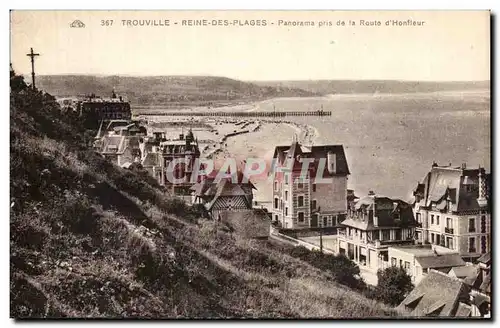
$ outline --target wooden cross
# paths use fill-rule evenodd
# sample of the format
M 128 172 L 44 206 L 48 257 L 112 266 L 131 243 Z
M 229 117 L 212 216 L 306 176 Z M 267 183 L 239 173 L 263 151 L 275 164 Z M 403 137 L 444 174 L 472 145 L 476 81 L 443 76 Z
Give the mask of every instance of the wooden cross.
M 35 89 L 35 77 L 34 60 L 35 56 L 39 56 L 41 54 L 35 53 L 33 52 L 33 48 L 31 48 L 30 53 L 26 55 L 30 57 L 31 57 L 32 73 L 31 72 L 32 78 L 32 88 Z

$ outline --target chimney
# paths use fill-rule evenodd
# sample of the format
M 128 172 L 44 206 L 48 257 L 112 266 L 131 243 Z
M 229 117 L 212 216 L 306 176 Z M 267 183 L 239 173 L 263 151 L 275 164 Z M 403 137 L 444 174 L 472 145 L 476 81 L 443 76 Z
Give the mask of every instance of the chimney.
M 432 165 L 432 167 L 436 167 L 439 165 L 434 161 Z
M 486 192 L 487 192 L 486 188 L 485 173 L 485 169 L 479 166 L 478 175 L 479 192 L 478 203 L 480 207 L 484 207 L 487 205 Z
M 327 155 L 327 159 L 328 171 L 330 174 L 335 174 L 336 172 L 336 154 L 330 151 L 329 151 Z
M 465 170 L 466 168 L 466 163 L 462 163 L 462 167 L 461 165 L 462 170 Z
M 371 190 L 368 192 L 368 196 L 375 196 L 375 194 L 373 190 Z

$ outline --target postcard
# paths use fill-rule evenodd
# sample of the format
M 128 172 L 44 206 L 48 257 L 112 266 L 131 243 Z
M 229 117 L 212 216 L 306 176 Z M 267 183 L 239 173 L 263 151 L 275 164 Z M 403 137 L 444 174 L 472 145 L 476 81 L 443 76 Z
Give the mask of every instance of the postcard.
M 10 317 L 17 319 L 94 318 L 135 319 L 417 319 L 433 317 L 491 319 L 491 192 L 490 11 L 49 11 L 12 10 L 10 16 Z

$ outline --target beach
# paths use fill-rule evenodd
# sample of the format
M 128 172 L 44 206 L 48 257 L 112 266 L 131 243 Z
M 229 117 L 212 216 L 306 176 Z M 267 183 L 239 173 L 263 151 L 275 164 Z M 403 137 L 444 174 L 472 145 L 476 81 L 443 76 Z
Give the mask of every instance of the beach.
M 217 111 L 264 111 L 317 110 L 322 108 L 332 111 L 332 115 L 323 117 L 239 118 L 147 116 L 148 121 L 165 122 L 165 133 L 175 136 L 191 127 L 199 142 L 203 157 L 214 158 L 217 164 L 223 162 L 225 158 L 234 157 L 240 164 L 249 157 L 262 158 L 270 162 L 276 146 L 290 145 L 294 137 L 303 145 L 343 145 L 350 171 L 348 187 L 361 196 L 373 190 L 380 195 L 407 200 L 411 199 L 411 191 L 424 176 L 434 161 L 443 165 L 450 163 L 457 167 L 466 162 L 468 167 L 483 167 L 490 170 L 490 98 L 485 92 L 448 92 L 444 93 L 402 95 L 355 95 L 327 97 L 292 98 L 278 98 L 252 103 L 217 108 Z M 271 183 L 260 178 L 254 182 L 257 188 L 255 195 L 256 201 L 271 201 Z

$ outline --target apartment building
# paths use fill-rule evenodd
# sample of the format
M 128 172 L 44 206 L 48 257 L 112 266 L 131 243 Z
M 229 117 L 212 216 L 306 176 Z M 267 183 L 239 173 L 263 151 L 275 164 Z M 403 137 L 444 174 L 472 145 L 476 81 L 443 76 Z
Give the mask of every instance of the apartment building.
M 414 191 L 415 200 L 413 208 L 418 225 L 417 230 L 417 238 L 420 243 L 429 243 L 443 246 L 456 251 L 467 261 L 473 261 L 484 254 L 490 251 L 491 247 L 490 235 L 491 231 L 490 203 L 489 193 L 490 189 L 490 174 L 486 173 L 484 168 L 468 169 L 464 163 L 461 167 L 439 166 L 434 162 L 431 170 L 417 186 Z
M 281 167 L 281 172 L 274 172 L 273 191 L 272 220 L 284 229 L 332 228 L 340 227 L 340 222 L 345 219 L 347 208 L 347 181 L 349 170 L 344 150 L 342 145 L 327 145 L 306 147 L 294 140 L 290 146 L 279 146 L 275 148 L 274 155 L 275 164 Z
M 410 246 L 393 246 L 388 248 L 388 253 L 391 266 L 398 266 L 405 269 L 414 284 L 418 284 L 432 269 L 447 273 L 454 268 L 461 268 L 466 266 L 466 264 L 460 256 L 458 252 L 438 245 L 414 245 Z
M 390 266 L 388 248 L 392 245 L 414 245 L 415 229 L 416 223 L 413 216 L 411 205 L 398 199 L 393 199 L 386 197 L 379 197 L 372 193 L 369 196 L 359 199 L 348 211 L 346 220 L 342 222 L 337 239 L 337 248 L 336 253 L 343 254 L 356 263 L 366 269 L 375 272 L 379 269 L 383 269 Z

